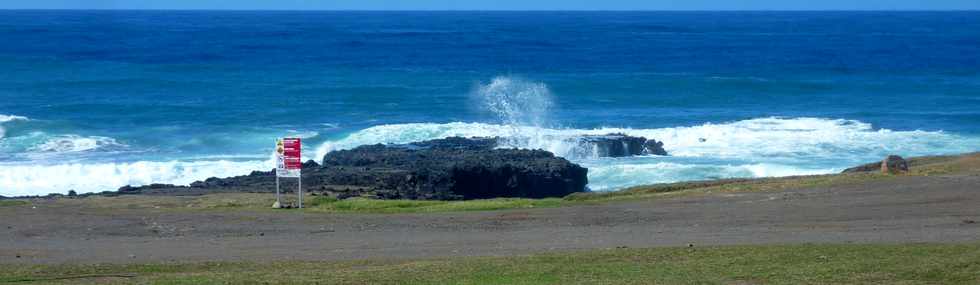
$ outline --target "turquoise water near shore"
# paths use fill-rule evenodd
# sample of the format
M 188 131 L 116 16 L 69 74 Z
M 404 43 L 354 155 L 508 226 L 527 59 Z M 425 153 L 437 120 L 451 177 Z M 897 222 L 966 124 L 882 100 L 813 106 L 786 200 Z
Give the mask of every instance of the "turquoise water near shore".
M 212 176 L 229 176 L 272 167 L 270 156 L 275 136 L 303 136 L 306 158 L 319 160 L 327 151 L 377 143 L 401 143 L 453 136 L 501 136 L 514 138 L 512 147 L 543 148 L 590 168 L 590 188 L 602 192 L 640 184 L 734 177 L 754 177 L 830 173 L 893 153 L 909 156 L 980 151 L 980 12 L 350 12 L 0 11 L 0 124 L 0 196 L 112 190 L 127 184 L 170 183 L 185 184 Z M 663 140 L 669 157 L 597 158 L 564 142 L 568 137 L 616 132 Z

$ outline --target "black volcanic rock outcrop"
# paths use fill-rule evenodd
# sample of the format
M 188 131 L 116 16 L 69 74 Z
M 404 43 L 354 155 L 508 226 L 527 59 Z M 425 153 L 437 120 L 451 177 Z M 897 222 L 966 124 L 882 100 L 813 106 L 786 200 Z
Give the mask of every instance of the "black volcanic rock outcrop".
M 323 159 L 323 166 L 311 160 L 303 164 L 303 191 L 342 198 L 355 197 L 368 197 L 384 199 L 455 200 L 506 197 L 524 197 L 528 198 L 561 197 L 572 193 L 586 191 L 587 169 L 544 150 L 497 148 L 500 138 L 467 138 L 453 137 L 407 144 L 387 145 L 378 144 L 330 152 Z M 166 194 L 189 195 L 217 192 L 275 192 L 275 177 L 272 171 L 254 171 L 248 175 L 225 178 L 210 178 L 183 186 L 156 184 L 139 187 L 124 186 L 118 190 L 117 194 Z M 589 152 L 593 155 L 614 157 L 651 154 L 666 155 L 661 142 L 619 134 L 577 137 L 572 139 L 578 149 Z M 283 191 L 291 192 L 296 189 L 294 179 L 283 180 Z
M 647 139 L 643 137 L 635 137 L 622 134 L 609 134 L 605 135 L 585 136 L 579 138 L 580 142 L 586 144 L 586 147 L 590 147 L 594 148 L 596 157 L 620 157 L 640 155 L 668 155 L 663 147 L 663 143 L 652 139 Z
M 875 162 L 861 165 L 845 169 L 840 173 L 850 173 L 873 172 L 880 172 L 890 174 L 908 173 L 909 169 L 911 163 L 898 155 L 888 155 L 886 158 L 879 162 Z
M 506 197 L 527 197 L 531 198 L 558 197 L 585 190 L 587 170 L 562 158 L 555 157 L 552 153 L 540 150 L 510 149 L 495 149 L 495 139 L 479 139 L 449 138 L 403 145 L 372 145 L 332 152 L 325 156 L 318 175 L 303 179 L 320 186 L 317 190 L 345 195 L 369 194 L 386 199 L 438 199 L 443 200 Z
M 496 139 L 486 138 L 449 138 L 402 145 L 371 145 L 331 152 L 325 156 L 323 166 L 311 161 L 304 163 L 303 176 L 304 191 L 343 198 L 363 196 L 384 199 L 450 200 L 508 197 L 525 197 L 529 198 L 560 197 L 571 193 L 584 191 L 587 183 L 587 169 L 542 150 L 510 149 L 496 149 Z M 254 171 L 250 174 L 227 178 L 210 178 L 182 187 L 156 184 L 143 187 L 126 186 L 119 189 L 119 194 L 200 194 L 214 192 L 274 192 L 275 178 L 272 171 Z M 283 191 L 293 191 L 295 187 L 293 179 L 283 180 Z

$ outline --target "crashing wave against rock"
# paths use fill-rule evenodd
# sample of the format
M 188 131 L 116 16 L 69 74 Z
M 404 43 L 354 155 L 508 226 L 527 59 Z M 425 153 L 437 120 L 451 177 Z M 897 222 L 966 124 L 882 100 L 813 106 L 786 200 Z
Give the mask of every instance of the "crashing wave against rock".
M 583 143 L 594 150 L 594 157 L 620 157 L 640 155 L 669 155 L 663 147 L 663 143 L 652 139 L 647 139 L 643 137 L 635 137 L 622 134 L 607 134 L 609 135 L 589 136 L 585 136 L 579 139 Z
M 588 169 L 543 150 L 499 148 L 499 138 L 470 138 L 452 137 L 413 143 L 385 145 L 381 144 L 361 146 L 353 149 L 330 152 L 323 159 L 322 166 L 310 160 L 303 167 L 304 191 L 334 196 L 339 198 L 364 197 L 387 199 L 448 200 L 518 197 L 532 198 L 561 197 L 572 193 L 586 191 Z M 188 187 L 176 187 L 168 185 L 153 185 L 145 187 L 124 187 L 119 189 L 119 193 L 166 193 L 171 191 L 184 193 L 207 192 L 269 192 L 274 190 L 275 180 L 272 171 L 255 171 L 248 175 L 226 178 L 211 178 L 193 183 Z M 583 145 L 604 156 L 620 156 L 650 154 L 666 154 L 660 142 L 618 134 L 600 136 L 586 136 L 578 139 Z
M 450 138 L 403 145 L 371 145 L 328 153 L 322 166 L 310 161 L 304 164 L 303 177 L 304 191 L 335 196 L 339 198 L 366 197 L 386 199 L 452 200 L 506 197 L 525 197 L 529 198 L 560 197 L 571 193 L 585 191 L 588 170 L 544 150 L 508 149 L 497 149 L 495 139 L 483 139 Z M 146 187 L 125 187 L 118 189 L 121 194 L 148 194 L 177 193 L 190 194 L 214 192 L 274 192 L 275 179 L 272 171 L 255 171 L 248 175 L 226 178 L 211 178 L 193 183 L 188 187 L 168 187 L 157 185 Z

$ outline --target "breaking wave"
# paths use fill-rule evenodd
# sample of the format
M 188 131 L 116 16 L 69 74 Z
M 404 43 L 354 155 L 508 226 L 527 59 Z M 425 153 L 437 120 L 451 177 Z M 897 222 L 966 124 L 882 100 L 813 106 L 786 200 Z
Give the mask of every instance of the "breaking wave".
M 875 160 L 890 154 L 913 156 L 971 152 L 980 149 L 980 138 L 963 136 L 937 131 L 897 131 L 885 129 L 876 129 L 870 124 L 853 120 L 817 118 L 790 118 L 768 117 L 724 123 L 711 123 L 695 126 L 648 129 L 614 128 L 579 129 L 554 129 L 538 127 L 458 122 L 442 124 L 428 123 L 381 125 L 355 132 L 342 139 L 325 142 L 316 149 L 316 159 L 331 151 L 372 144 L 399 144 L 457 136 L 464 137 L 505 137 L 506 147 L 546 150 L 589 167 L 589 187 L 594 190 L 612 190 L 635 185 L 709 179 L 745 177 L 769 177 L 834 173 L 857 164 Z M 586 135 L 601 135 L 610 133 L 621 133 L 663 141 L 670 156 L 662 157 L 654 156 L 619 158 L 600 158 L 581 148 L 574 138 Z
M 17 120 L 28 120 L 28 118 L 23 116 L 12 115 L 8 115 L 0 114 L 0 123 Z
M 69 190 L 75 190 L 81 193 L 114 190 L 125 185 L 145 185 L 155 183 L 165 183 L 183 185 L 210 177 L 221 177 L 247 174 L 254 170 L 275 168 L 271 161 L 241 161 L 217 160 L 215 161 L 172 161 L 158 162 L 144 161 L 128 163 L 100 163 L 45 165 L 0 165 L 0 194 L 7 196 L 18 196 L 54 193 L 65 193 Z
M 74 135 L 63 135 L 54 137 L 49 139 L 43 143 L 32 147 L 30 151 L 46 153 L 56 153 L 75 152 L 90 151 L 102 148 L 120 148 L 126 146 L 118 142 L 113 138 L 96 136 L 89 137 Z
M 495 124 L 454 122 L 442 124 L 428 123 L 379 125 L 351 133 L 342 138 L 325 142 L 315 147 L 311 158 L 319 160 L 329 151 L 354 148 L 361 145 L 408 143 L 448 137 L 508 137 L 505 147 L 547 150 L 589 168 L 589 188 L 598 191 L 614 190 L 635 185 L 724 178 L 789 176 L 832 173 L 857 164 L 875 160 L 889 154 L 912 156 L 971 152 L 980 149 L 980 138 L 935 131 L 898 131 L 874 128 L 865 122 L 841 119 L 768 117 L 724 123 L 712 123 L 694 126 L 647 129 L 615 128 L 563 129 Z M 213 176 L 222 177 L 247 174 L 252 171 L 274 168 L 271 160 L 260 155 L 198 157 L 191 160 L 88 163 L 63 163 L 47 165 L 34 162 L 6 163 L 0 166 L 0 195 L 33 195 L 68 191 L 91 192 L 114 190 L 121 186 L 160 183 L 184 185 Z M 581 148 L 574 138 L 599 134 L 620 133 L 660 140 L 671 156 L 644 156 L 617 158 L 600 158 Z M 110 138 L 66 136 L 56 138 L 36 147 L 36 151 L 87 151 L 119 144 Z
M 660 183 L 669 183 L 687 181 L 734 178 L 769 177 L 779 177 L 801 175 L 827 174 L 839 170 L 834 168 L 810 168 L 770 163 L 748 163 L 739 165 L 725 164 L 720 165 L 679 160 L 675 162 L 633 163 L 584 163 L 584 166 L 589 168 L 590 189 L 594 191 L 609 191 L 633 186 Z
M 574 138 L 586 135 L 597 135 L 620 133 L 664 141 L 664 148 L 674 157 L 751 158 L 791 159 L 797 158 L 830 159 L 854 158 L 858 161 L 891 153 L 910 155 L 920 155 L 940 152 L 953 153 L 973 151 L 980 147 L 980 138 L 966 137 L 939 131 L 894 131 L 886 129 L 875 129 L 869 124 L 853 120 L 812 118 L 787 118 L 769 117 L 718 124 L 709 123 L 697 126 L 649 129 L 613 128 L 579 129 L 552 129 L 536 127 L 518 127 L 519 132 L 507 147 L 549 150 L 559 156 L 574 158 L 589 158 L 576 155 L 577 150 Z M 492 124 L 455 122 L 443 124 L 426 123 L 381 125 L 355 132 L 342 139 L 323 143 L 316 149 L 316 157 L 320 158 L 330 151 L 372 144 L 399 144 L 457 136 L 464 137 L 505 137 L 513 135 L 512 126 Z
M 3 126 L 3 124 L 8 122 L 15 121 L 25 121 L 29 119 L 26 117 L 14 115 L 8 115 L 0 114 L 0 139 L 4 138 L 5 136 L 6 130 Z

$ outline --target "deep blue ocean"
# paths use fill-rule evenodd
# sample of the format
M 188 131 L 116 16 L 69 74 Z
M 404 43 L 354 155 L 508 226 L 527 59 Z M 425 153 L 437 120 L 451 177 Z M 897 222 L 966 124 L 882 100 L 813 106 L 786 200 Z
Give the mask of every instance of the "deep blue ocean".
M 307 158 L 320 160 L 327 151 L 378 143 L 401 143 L 453 136 L 499 136 L 516 138 L 514 147 L 547 149 L 589 168 L 590 189 L 604 191 L 640 184 L 707 179 L 830 173 L 891 154 L 907 156 L 980 151 L 980 12 L 309 12 L 129 11 L 0 11 L 0 196 L 112 190 L 127 184 L 187 183 L 212 176 L 231 176 L 274 167 L 270 159 L 275 137 L 302 136 Z M 671 155 L 600 159 L 567 143 L 567 137 L 618 132 L 662 140 Z

